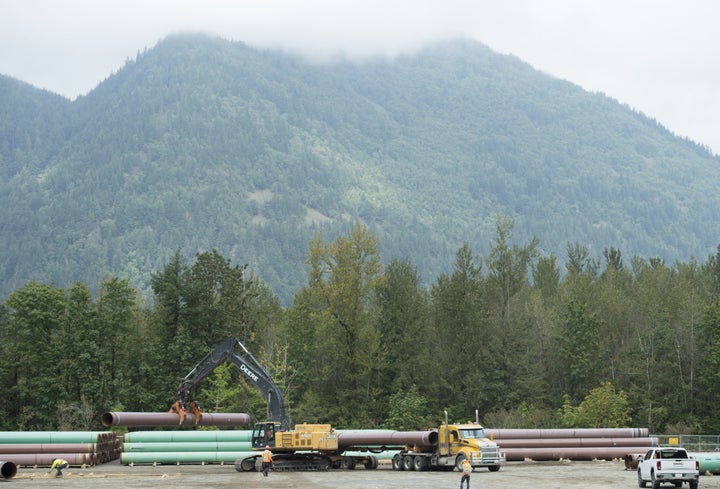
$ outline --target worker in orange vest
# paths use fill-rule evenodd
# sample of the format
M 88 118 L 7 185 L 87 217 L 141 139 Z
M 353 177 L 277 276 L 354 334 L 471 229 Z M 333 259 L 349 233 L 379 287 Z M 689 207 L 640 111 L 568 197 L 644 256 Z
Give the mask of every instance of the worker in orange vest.
M 272 458 L 272 453 L 270 449 L 269 445 L 266 445 L 264 450 L 262 454 L 262 470 L 263 476 L 268 477 L 268 472 L 272 464 L 273 459 Z

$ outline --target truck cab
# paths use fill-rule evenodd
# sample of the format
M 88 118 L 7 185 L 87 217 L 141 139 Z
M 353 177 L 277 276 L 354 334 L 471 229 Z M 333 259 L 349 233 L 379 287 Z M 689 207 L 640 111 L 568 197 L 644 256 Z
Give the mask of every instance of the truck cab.
M 500 465 L 505 462 L 505 456 L 494 441 L 486 436 L 484 429 L 481 424 L 473 423 L 466 424 L 442 424 L 439 429 L 439 445 L 438 456 L 454 459 L 455 467 L 459 470 L 463 461 L 467 459 L 473 467 L 487 467 L 491 471 L 496 471 L 500 469 Z

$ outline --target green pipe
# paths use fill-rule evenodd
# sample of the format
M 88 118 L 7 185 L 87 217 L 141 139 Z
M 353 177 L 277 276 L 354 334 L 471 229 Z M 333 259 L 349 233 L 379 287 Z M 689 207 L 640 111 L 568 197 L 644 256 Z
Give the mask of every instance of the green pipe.
M 375 457 L 379 460 L 392 460 L 393 456 L 399 451 L 395 450 L 393 451 L 383 451 L 379 453 L 376 453 L 368 451 L 347 451 L 343 452 L 343 456 L 367 456 L 371 455 Z
M 27 432 L 17 431 L 0 431 L 0 444 L 27 444 L 72 443 L 95 443 L 100 435 L 104 433 L 109 433 L 115 435 L 111 432 L 101 432 L 83 431 L 79 432 L 63 431 L 31 431 Z
M 125 443 L 132 442 L 204 442 L 251 442 L 252 430 L 184 430 L 182 431 L 140 431 L 127 433 L 124 437 Z
M 149 443 L 139 442 L 123 443 L 123 452 L 203 452 L 212 451 L 216 452 L 221 451 L 252 451 L 251 442 L 153 442 Z
M 243 458 L 248 456 L 259 455 L 259 452 L 237 451 L 222 451 L 220 452 L 154 452 L 144 453 L 134 452 L 130 453 L 124 452 L 120 459 L 121 463 L 126 465 L 131 464 L 149 463 L 166 464 L 176 464 L 227 463 L 232 464 L 239 458 Z
M 699 461 L 699 473 L 702 475 L 708 472 L 716 475 L 720 474 L 720 452 L 691 452 L 689 455 Z

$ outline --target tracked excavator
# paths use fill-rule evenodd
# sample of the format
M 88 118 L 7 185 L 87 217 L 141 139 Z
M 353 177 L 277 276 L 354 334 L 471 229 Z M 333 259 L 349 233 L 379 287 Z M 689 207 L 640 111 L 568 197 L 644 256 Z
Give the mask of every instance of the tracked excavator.
M 217 367 L 227 361 L 234 365 L 247 379 L 261 391 L 267 400 L 267 421 L 255 424 L 251 438 L 252 450 L 259 451 L 257 455 L 241 458 L 235 461 L 235 470 L 240 471 L 255 471 L 261 462 L 261 451 L 269 447 L 273 454 L 273 470 L 325 470 L 331 468 L 354 468 L 357 463 L 362 463 L 367 468 L 373 469 L 377 467 L 377 458 L 371 455 L 350 457 L 341 455 L 343 450 L 338 448 L 338 435 L 330 424 L 296 424 L 292 430 L 290 420 L 286 414 L 283 394 L 268 372 L 237 338 L 231 338 L 221 343 L 203 358 L 182 380 L 178 389 L 178 399 L 168 411 L 179 415 L 179 424 L 183 424 L 187 413 L 193 413 L 197 423 L 202 417 L 202 411 L 198 403 L 191 398 L 195 387 Z

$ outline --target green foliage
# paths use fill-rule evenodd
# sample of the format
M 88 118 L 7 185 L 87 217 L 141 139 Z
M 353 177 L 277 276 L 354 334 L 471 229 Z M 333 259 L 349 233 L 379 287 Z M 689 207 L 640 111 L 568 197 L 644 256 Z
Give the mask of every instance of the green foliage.
M 328 422 L 340 428 L 385 427 L 420 429 L 437 424 L 443 410 L 469 419 L 477 408 L 488 426 L 522 428 L 647 426 L 654 434 L 667 430 L 702 433 L 718 431 L 715 413 L 720 357 L 720 313 L 714 287 L 714 255 L 705 263 L 677 263 L 670 268 L 660 260 L 630 259 L 631 267 L 624 266 L 619 250 L 605 252 L 605 269 L 588 266 L 597 259 L 570 245 L 575 270 L 556 280 L 552 259 L 528 263 L 526 274 L 549 276 L 533 284 L 516 273 L 510 287 L 499 288 L 499 256 L 506 257 L 505 263 L 521 263 L 536 240 L 521 245 L 507 238 L 502 252 L 485 259 L 465 245 L 458 249 L 453 274 L 441 276 L 429 291 L 422 289 L 416 268 L 408 259 L 380 267 L 376 236 L 358 224 L 345 235 L 325 243 L 320 235 L 310 243 L 308 286 L 299 291 L 292 307 L 285 310 L 263 281 L 216 253 L 198 254 L 194 263 L 186 263 L 177 253 L 153 279 L 157 300 L 149 309 L 127 280 L 107 276 L 94 297 L 87 285 L 77 282 L 67 289 L 32 281 L 12 294 L 0 307 L 0 382 L 8 396 L 0 406 L 0 429 L 98 429 L 99 415 L 108 410 L 163 411 L 174 401 L 179 379 L 227 335 L 245 334 L 244 342 L 269 370 L 284 393 L 290 414 L 299 422 Z M 199 385 L 194 397 L 208 410 L 249 411 L 255 420 L 265 419 L 266 399 L 230 365 L 222 365 Z M 495 243 L 511 236 L 512 224 L 506 221 Z M 482 266 L 492 260 L 492 272 Z
M 599 387 L 592 389 L 582 402 L 576 408 L 571 404 L 569 396 L 565 397 L 561 414 L 561 420 L 564 426 L 574 428 L 616 428 L 627 427 L 631 420 L 629 403 L 627 395 L 621 391 L 617 392 L 611 382 L 603 382 Z
M 388 416 L 383 425 L 386 428 L 401 431 L 416 431 L 429 428 L 428 424 L 428 410 L 427 399 L 419 393 L 417 386 L 413 385 L 406 391 L 399 391 L 391 395 L 389 399 L 389 405 Z
M 0 76 L 0 298 L 0 381 L 7 399 L 0 406 L 0 429 L 86 427 L 105 409 L 164 410 L 174 399 L 179 380 L 211 348 L 230 335 L 241 338 L 278 377 L 295 418 L 357 427 L 382 425 L 388 415 L 391 396 L 417 385 L 432 417 L 446 409 L 464 418 L 476 409 L 507 424 L 547 426 L 568 394 L 568 410 L 606 380 L 627 394 L 633 422 L 657 431 L 684 421 L 699 431 L 720 429 L 714 412 L 720 367 L 720 249 L 713 225 L 720 202 L 719 158 L 615 101 L 537 72 L 525 64 L 470 41 L 444 43 L 398 59 L 313 65 L 284 54 L 203 36 L 173 36 L 142 53 L 86 96 L 73 102 Z M 203 404 L 245 407 L 262 419 L 263 401 L 250 385 L 220 372 L 198 395 Z

